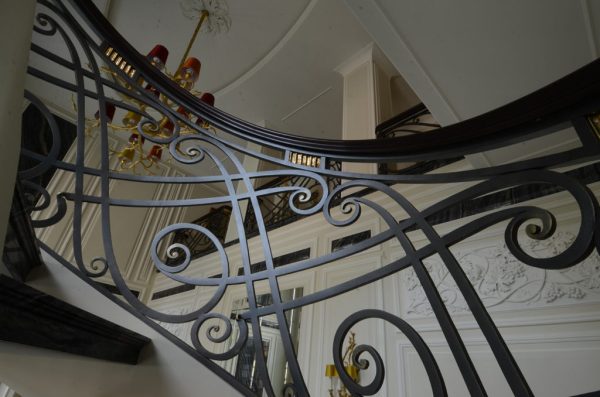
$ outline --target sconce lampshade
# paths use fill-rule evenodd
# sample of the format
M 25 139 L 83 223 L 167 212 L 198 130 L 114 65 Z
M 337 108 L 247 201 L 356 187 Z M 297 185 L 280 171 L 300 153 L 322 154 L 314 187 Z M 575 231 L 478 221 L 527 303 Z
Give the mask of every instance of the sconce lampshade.
M 345 367 L 345 369 L 350 378 L 356 381 L 359 379 L 359 370 L 356 366 L 352 365 L 349 365 Z
M 166 63 L 168 56 L 169 52 L 167 48 L 162 45 L 158 44 L 153 47 L 153 48 L 148 54 L 147 56 L 151 63 L 152 63 L 157 67 L 162 70 Z
M 145 88 L 146 90 L 154 95 L 155 95 L 156 98 L 159 98 L 160 96 L 160 92 L 156 88 L 149 84 L 147 84 L 147 85 Z
M 201 101 L 211 106 L 214 106 L 215 102 L 215 98 L 213 94 L 206 92 L 205 94 L 204 92 L 200 98 Z M 198 117 L 196 121 L 196 125 L 202 126 L 205 122 L 205 121 L 202 117 Z
M 105 114 L 107 118 L 108 122 L 112 122 L 116 109 L 115 105 L 111 103 L 105 103 Z M 95 114 L 95 119 L 97 120 L 100 118 L 100 114 L 99 109 Z
M 200 98 L 201 101 L 211 106 L 214 106 L 215 102 L 215 98 L 213 94 L 206 92 L 205 94 L 204 92 Z
M 129 142 L 132 143 L 137 143 L 141 138 L 141 140 L 142 145 L 145 141 L 145 138 L 139 134 L 137 133 L 133 133 L 130 135 Z
M 182 115 L 186 118 L 189 118 L 189 113 L 183 106 L 179 106 L 177 110 L 178 113 Z
M 189 81 L 194 82 L 198 79 L 200 72 L 201 67 L 201 63 L 196 57 L 190 57 L 186 59 L 181 68 L 180 74 L 182 78 Z
M 158 145 L 153 145 L 149 152 L 147 156 L 149 160 L 158 161 L 161 159 L 163 150 L 162 146 Z
M 163 117 L 163 118 L 160 123 L 160 133 L 165 136 L 170 136 L 173 134 L 174 126 L 173 122 L 167 117 Z
M 334 364 L 327 364 L 325 370 L 325 376 L 329 378 L 335 377 L 339 376 L 338 375 L 336 368 Z

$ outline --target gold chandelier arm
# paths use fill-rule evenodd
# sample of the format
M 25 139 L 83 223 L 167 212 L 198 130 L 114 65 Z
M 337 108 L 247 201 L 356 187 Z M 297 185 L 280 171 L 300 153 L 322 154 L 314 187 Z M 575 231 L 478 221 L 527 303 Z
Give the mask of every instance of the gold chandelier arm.
M 196 27 L 192 36 L 189 41 L 186 49 L 177 68 L 175 72 L 177 76 L 190 51 L 193 44 L 196 38 L 203 23 L 209 15 L 209 12 L 206 10 L 202 10 L 198 23 Z

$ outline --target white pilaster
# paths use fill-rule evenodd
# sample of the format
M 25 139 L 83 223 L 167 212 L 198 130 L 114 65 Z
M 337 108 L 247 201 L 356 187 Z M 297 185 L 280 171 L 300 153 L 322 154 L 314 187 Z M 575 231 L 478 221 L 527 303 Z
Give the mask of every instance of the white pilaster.
M 375 139 L 375 129 L 377 125 L 391 116 L 392 108 L 390 85 L 391 77 L 396 74 L 390 63 L 376 46 L 372 42 L 336 69 L 344 77 L 343 102 L 343 113 L 342 136 L 344 140 Z M 344 163 L 343 170 L 348 172 L 377 173 L 376 164 Z

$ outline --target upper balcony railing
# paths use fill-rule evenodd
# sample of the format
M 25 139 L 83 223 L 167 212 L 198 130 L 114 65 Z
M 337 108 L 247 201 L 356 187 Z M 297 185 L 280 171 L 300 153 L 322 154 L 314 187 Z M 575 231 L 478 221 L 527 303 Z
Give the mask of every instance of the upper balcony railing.
M 223 361 L 253 357 L 252 371 L 266 395 L 305 396 L 310 394 L 304 374 L 306 370 L 296 356 L 292 311 L 364 287 L 412 268 L 423 288 L 470 395 L 486 396 L 486 388 L 423 260 L 438 254 L 482 332 L 508 385 L 516 396 L 531 396 L 533 392 L 451 247 L 493 225 L 506 221 L 504 239 L 508 252 L 527 265 L 548 270 L 572 267 L 600 247 L 598 200 L 578 174 L 562 171 L 586 163 L 597 164 L 599 157 L 600 61 L 596 61 L 531 94 L 499 108 L 466 121 L 431 131 L 382 139 L 345 141 L 300 137 L 256 126 L 204 103 L 160 72 L 111 26 L 90 0 L 40 0 L 31 50 L 38 60 L 27 69 L 29 74 L 72 94 L 77 108 L 77 135 L 74 162 L 57 160 L 58 131 L 50 110 L 34 93 L 27 92 L 25 97 L 43 112 L 52 130 L 53 144 L 47 155 L 23 150 L 37 164 L 19 173 L 22 179 L 34 178 L 54 166 L 73 178 L 58 191 L 43 191 L 44 203 L 35 209 L 43 214 L 34 218 L 33 227 L 44 228 L 66 218 L 72 225 L 72 262 L 58 254 L 54 248 L 40 241 L 41 248 L 88 283 L 130 311 L 246 395 L 255 395 L 250 387 L 220 365 Z M 115 208 L 215 207 L 229 205 L 239 241 L 236 247 L 237 256 L 226 250 L 218 230 L 209 224 L 176 223 L 145 232 L 152 242 L 148 256 L 161 274 L 176 283 L 201 289 L 212 296 L 188 313 L 164 313 L 150 307 L 132 293 L 115 250 L 114 219 Z M 445 379 L 431 350 L 417 331 L 395 313 L 372 308 L 355 312 L 339 324 L 333 337 L 333 360 L 341 382 L 353 395 L 375 395 L 389 379 L 382 356 L 370 345 L 352 346 L 351 354 L 343 354 L 343 344 L 352 327 L 366 319 L 390 323 L 410 341 L 424 367 L 434 395 L 446 395 Z M 371 237 L 343 248 L 283 265 L 276 265 L 268 230 L 270 202 L 298 216 L 316 215 L 333 227 L 349 227 L 366 213 L 382 225 Z M 485 201 L 499 192 L 522 189 L 533 185 L 545 185 L 568 196 L 580 215 L 575 239 L 568 247 L 550 257 L 536 258 L 522 248 L 521 238 L 545 240 L 554 234 L 558 221 L 549 208 L 505 201 L 444 233 L 434 228 L 432 219 L 447 210 L 478 200 Z M 542 137 L 572 127 L 581 143 L 576 147 L 484 168 L 422 174 L 349 172 L 346 166 L 355 163 L 379 164 L 421 162 L 460 157 Z M 160 146 L 178 163 L 208 171 L 187 176 L 136 175 L 112 170 L 107 109 L 110 103 L 120 112 L 137 112 L 141 119 L 136 128 L 146 141 Z M 280 283 L 284 277 L 303 272 L 312 272 L 393 240 L 402 250 L 400 258 L 383 258 L 381 265 L 343 282 L 283 298 Z M 168 247 L 170 253 L 178 252 L 181 260 L 174 267 L 161 260 L 160 247 L 181 229 L 201 234 L 213 245 L 222 267 L 216 274 L 194 276 L 191 251 L 183 240 Z M 144 184 L 210 186 L 202 195 L 180 199 L 129 199 L 110 189 L 114 181 L 138 187 Z M 425 208 L 412 204 L 394 184 L 455 184 L 468 181 L 469 185 Z M 87 205 L 99 208 L 103 256 L 89 260 L 82 248 L 82 212 Z M 266 362 L 262 335 L 266 321 L 271 333 L 277 330 L 285 358 L 285 385 L 278 389 Z M 216 311 L 227 292 L 240 285 L 246 293 L 243 308 L 233 316 Z M 91 113 L 99 111 L 98 129 L 99 152 L 87 154 L 85 117 L 91 105 Z M 253 218 L 264 266 L 253 266 L 247 224 Z M 104 43 L 108 43 L 135 74 L 134 79 L 107 58 Z M 189 345 L 168 331 L 167 324 L 190 324 Z M 123 298 L 116 298 L 93 281 L 100 277 L 109 277 Z M 246 170 L 243 164 L 247 156 L 272 165 L 268 171 Z M 36 42 L 51 39 L 67 48 L 67 55 L 56 54 Z M 170 136 L 159 135 L 156 130 L 164 118 L 175 126 Z M 102 64 L 126 83 L 121 85 L 101 73 Z M 367 367 L 365 355 L 370 363 L 370 378 L 360 383 L 356 375 Z M 410 239 L 413 230 L 419 230 L 427 241 L 417 246 Z M 230 137 L 238 137 L 269 149 L 255 150 Z M 293 162 L 293 153 L 311 158 L 308 164 Z M 201 118 L 219 131 L 217 135 L 195 121 Z M 358 189 L 369 189 L 375 196 L 351 195 Z M 393 210 L 380 204 L 382 196 L 398 207 Z M 148 83 L 160 94 L 158 98 L 144 88 Z M 295 183 L 263 184 L 275 178 Z M 270 296 L 259 304 L 256 297 L 266 293 Z M 87 160 L 100 155 L 99 166 Z M 244 270 L 234 273 L 231 261 Z M 333 161 L 341 164 L 340 168 L 326 167 Z
M 428 109 L 422 102 L 379 124 L 376 128 L 376 139 L 385 139 L 402 136 L 425 133 L 435 130 L 441 127 L 435 120 Z

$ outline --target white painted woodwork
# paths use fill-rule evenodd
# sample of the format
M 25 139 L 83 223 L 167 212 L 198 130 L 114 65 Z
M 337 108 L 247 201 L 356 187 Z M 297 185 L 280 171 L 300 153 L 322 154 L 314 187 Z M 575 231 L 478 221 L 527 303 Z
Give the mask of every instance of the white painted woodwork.
M 343 105 L 342 139 L 346 140 L 375 139 L 375 129 L 378 124 L 392 116 L 391 78 L 394 73 L 393 68 L 377 48 L 371 43 L 342 64 L 336 69 L 344 78 Z M 345 172 L 370 173 L 377 173 L 377 164 L 367 163 L 343 163 L 342 167 Z

